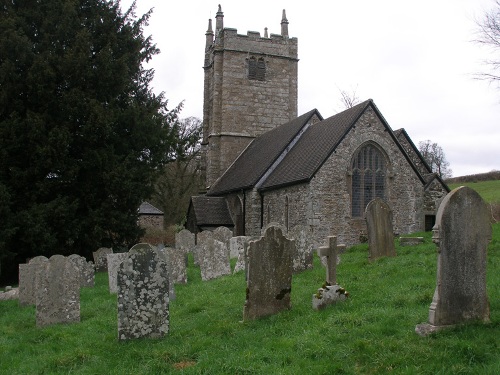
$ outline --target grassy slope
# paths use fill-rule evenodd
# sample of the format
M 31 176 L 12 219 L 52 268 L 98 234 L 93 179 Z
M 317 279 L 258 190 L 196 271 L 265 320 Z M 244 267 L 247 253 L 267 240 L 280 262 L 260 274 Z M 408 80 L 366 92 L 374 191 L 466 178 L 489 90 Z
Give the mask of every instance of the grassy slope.
M 460 186 L 467 186 L 477 191 L 485 201 L 489 203 L 496 202 L 500 202 L 500 180 L 493 180 L 489 181 L 471 182 L 457 183 L 449 184 L 450 190 Z
M 33 307 L 18 307 L 17 301 L 0 302 L 0 374 L 155 374 L 162 373 L 185 374 L 298 374 L 303 373 L 326 374 L 338 373 L 357 374 L 414 373 L 423 374 L 455 373 L 472 374 L 500 374 L 500 224 L 495 224 L 488 260 L 488 290 L 491 307 L 491 323 L 467 325 L 424 338 L 414 334 L 415 325 L 426 321 L 435 286 L 436 264 L 436 247 L 432 243 L 429 232 L 424 234 L 425 244 L 413 247 L 397 248 L 398 256 L 368 263 L 366 245 L 355 246 L 345 253 L 338 268 L 338 281 L 351 293 L 348 301 L 318 312 L 311 309 L 311 296 L 324 280 L 324 271 L 316 258 L 314 268 L 293 277 L 292 310 L 257 321 L 240 323 L 246 291 L 243 273 L 206 282 L 201 281 L 199 269 L 191 264 L 188 272 L 189 284 L 176 286 L 177 298 L 170 306 L 170 335 L 160 340 L 117 341 L 116 297 L 108 294 L 106 274 L 98 274 L 95 288 L 83 289 L 81 295 L 81 324 L 57 325 L 41 329 L 35 328 L 35 311 Z

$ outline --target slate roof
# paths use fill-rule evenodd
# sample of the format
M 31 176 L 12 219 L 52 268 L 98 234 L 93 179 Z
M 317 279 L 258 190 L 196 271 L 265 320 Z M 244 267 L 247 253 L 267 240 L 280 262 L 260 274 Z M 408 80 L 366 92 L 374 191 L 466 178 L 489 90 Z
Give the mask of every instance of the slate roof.
M 142 202 L 138 210 L 139 215 L 163 215 L 164 213 L 160 210 L 152 205 L 148 202 L 144 201 L 145 202 Z
M 233 221 L 230 214 L 226 199 L 222 197 L 193 196 L 190 203 L 195 214 L 196 220 L 196 225 L 200 226 L 207 225 L 223 226 L 226 225 L 234 225 Z
M 272 165 L 296 136 L 315 114 L 322 120 L 322 118 L 318 111 L 314 109 L 287 123 L 265 133 L 252 141 L 242 153 L 220 178 L 209 190 L 207 195 L 218 195 L 235 191 L 252 188 Z
M 304 181 L 309 181 L 334 150 L 349 130 L 355 123 L 368 106 L 372 104 L 372 100 L 368 100 L 311 126 L 302 136 L 299 142 L 292 148 L 279 165 L 259 188 L 263 189 L 274 188 Z
M 426 181 L 400 143 L 397 138 L 402 132 L 394 133 L 374 103 L 371 98 L 355 106 L 324 120 L 316 109 L 312 110 L 301 116 L 266 133 L 252 141 L 249 145 L 206 194 L 210 196 L 219 196 L 236 191 L 250 189 L 255 187 L 259 190 L 272 189 L 303 182 L 310 181 L 362 115 L 369 107 L 373 108 L 392 138 L 424 185 Z M 315 113 L 322 120 L 306 128 L 306 126 Z M 291 143 L 295 138 L 297 143 Z

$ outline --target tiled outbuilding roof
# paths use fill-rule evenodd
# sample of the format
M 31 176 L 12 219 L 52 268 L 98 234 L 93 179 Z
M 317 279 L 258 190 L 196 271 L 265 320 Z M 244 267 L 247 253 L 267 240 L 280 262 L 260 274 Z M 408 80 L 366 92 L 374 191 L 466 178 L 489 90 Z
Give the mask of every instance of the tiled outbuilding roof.
M 230 214 L 226 199 L 223 197 L 193 196 L 190 203 L 194 212 L 196 219 L 196 224 L 199 226 L 207 225 L 222 226 L 234 225 L 233 221 Z
M 273 164 L 293 140 L 315 115 L 322 121 L 322 118 L 318 111 L 314 109 L 287 123 L 265 133 L 252 141 L 249 145 L 214 185 L 209 189 L 208 194 L 212 196 L 240 190 L 252 188 Z
M 145 201 L 141 203 L 141 204 L 138 211 L 139 215 L 163 215 L 163 212 L 149 203 Z

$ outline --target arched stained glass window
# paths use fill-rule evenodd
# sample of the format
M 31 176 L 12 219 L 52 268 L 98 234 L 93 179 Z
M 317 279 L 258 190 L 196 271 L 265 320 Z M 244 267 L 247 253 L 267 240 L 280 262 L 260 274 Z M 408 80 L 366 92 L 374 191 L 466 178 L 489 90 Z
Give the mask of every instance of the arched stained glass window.
M 352 217 L 362 217 L 367 204 L 376 197 L 385 198 L 385 184 L 386 168 L 384 156 L 374 145 L 368 144 L 360 149 L 353 159 L 351 166 L 351 211 Z

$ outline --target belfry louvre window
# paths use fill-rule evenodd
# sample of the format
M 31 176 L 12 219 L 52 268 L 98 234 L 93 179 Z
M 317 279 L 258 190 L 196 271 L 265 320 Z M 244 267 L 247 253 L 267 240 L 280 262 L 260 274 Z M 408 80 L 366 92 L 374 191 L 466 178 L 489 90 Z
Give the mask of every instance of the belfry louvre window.
M 362 217 L 367 204 L 372 200 L 378 197 L 383 199 L 385 195 L 385 182 L 386 168 L 384 156 L 374 145 L 369 144 L 360 149 L 358 153 L 354 156 L 352 164 L 351 209 L 352 217 Z
M 257 80 L 264 81 L 265 79 L 266 71 L 266 67 L 265 62 L 263 58 L 259 58 L 258 61 L 255 57 L 251 57 L 249 60 L 248 65 L 248 78 L 251 80 Z

